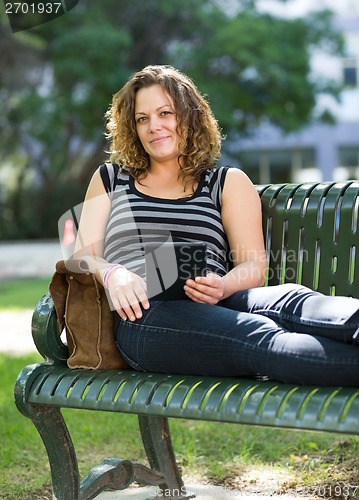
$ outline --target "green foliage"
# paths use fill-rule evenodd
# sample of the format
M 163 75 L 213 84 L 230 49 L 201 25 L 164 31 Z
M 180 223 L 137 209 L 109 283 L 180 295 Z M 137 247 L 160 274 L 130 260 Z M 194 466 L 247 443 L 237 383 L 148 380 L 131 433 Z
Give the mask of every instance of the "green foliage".
M 86 188 L 86 184 L 76 179 L 72 180 L 68 179 L 59 179 L 55 184 L 49 183 L 41 185 L 24 185 L 20 183 L 16 188 L 8 189 L 5 200 L 1 202 L 1 185 L 0 189 L 0 240 L 17 240 L 58 238 L 58 228 L 57 223 L 62 214 L 66 212 L 69 208 L 82 202 Z
M 297 44 L 304 46 L 307 30 L 303 21 L 286 21 L 267 16 L 260 16 L 256 13 L 248 12 L 231 20 L 225 28 L 218 31 L 213 42 L 211 65 L 207 67 L 209 87 L 208 93 L 214 96 L 214 101 L 218 106 L 220 122 L 228 129 L 236 128 L 242 130 L 257 126 L 266 114 L 273 123 L 288 131 L 297 128 L 299 123 L 307 122 L 314 104 L 315 93 L 311 81 L 302 78 L 309 73 L 309 58 L 305 51 L 298 53 Z M 270 43 L 274 33 L 279 40 L 285 40 L 286 44 Z M 214 84 L 219 88 L 226 87 L 226 91 L 219 94 L 215 93 Z M 217 97 L 221 103 L 217 104 Z
M 337 96 L 338 89 L 333 83 L 322 79 L 314 81 L 310 76 L 310 49 L 320 47 L 330 53 L 342 53 L 342 39 L 331 26 L 332 17 L 329 11 L 320 11 L 302 19 L 284 20 L 256 11 L 255 0 L 244 0 L 233 3 L 233 10 L 228 3 L 217 0 L 115 0 L 82 0 L 68 14 L 28 31 L 12 34 L 4 16 L 0 17 L 0 144 L 3 162 L 0 166 L 0 176 L 5 160 L 16 168 L 16 181 L 10 188 L 7 184 L 0 185 L 0 239 L 51 237 L 56 234 L 57 218 L 74 204 L 81 203 L 88 180 L 98 165 L 106 159 L 106 144 L 104 136 L 104 116 L 113 95 L 125 82 L 131 74 L 148 64 L 172 64 L 188 73 L 207 96 L 224 131 L 237 130 L 244 133 L 264 120 L 272 122 L 286 131 L 294 130 L 311 120 L 316 93 L 327 91 Z M 21 169 L 17 168 L 17 159 L 20 155 L 23 160 Z M 325 114 L 326 122 L 331 117 Z
M 48 291 L 49 279 L 45 278 L 40 278 L 36 279 L 22 279 L 6 281 L 0 281 L 0 312 L 3 310 L 11 310 L 34 309 L 39 299 Z
M 320 46 L 328 52 L 340 54 L 343 50 L 342 39 L 331 27 L 331 17 L 328 11 L 321 12 L 306 18 L 289 20 L 281 19 L 249 9 L 219 25 L 212 35 L 205 39 L 193 58 L 187 61 L 189 72 L 196 75 L 196 80 L 209 96 L 221 125 L 227 130 L 248 131 L 266 119 L 289 133 L 310 122 L 317 92 L 328 92 L 337 96 L 340 88 L 332 82 L 321 79 L 315 82 L 310 76 L 310 49 L 314 46 Z

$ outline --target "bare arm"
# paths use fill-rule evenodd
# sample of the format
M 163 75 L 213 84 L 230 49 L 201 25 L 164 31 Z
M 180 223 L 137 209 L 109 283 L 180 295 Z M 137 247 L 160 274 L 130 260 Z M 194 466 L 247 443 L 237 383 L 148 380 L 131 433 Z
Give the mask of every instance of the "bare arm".
M 222 196 L 222 221 L 228 239 L 234 267 L 223 278 L 212 273 L 206 277 L 198 277 L 195 281 L 188 280 L 186 293 L 195 301 L 215 304 L 220 300 L 228 297 L 237 291 L 260 286 L 264 284 L 266 269 L 266 259 L 262 229 L 261 205 L 259 196 L 252 182 L 241 170 L 232 168 L 228 170 Z
M 78 258 L 83 257 L 89 264 L 92 272 L 92 265 L 106 263 L 103 258 L 105 233 L 107 223 L 111 209 L 111 202 L 105 190 L 99 171 L 97 170 L 94 174 L 89 184 L 85 197 L 82 209 L 79 227 L 75 247 L 74 257 Z
M 99 171 L 96 171 L 91 180 L 84 201 L 75 248 L 74 258 L 80 258 L 86 261 L 90 271 L 94 274 L 99 282 L 104 285 L 103 278 L 105 272 L 114 266 L 104 259 L 104 245 L 106 228 L 111 210 L 111 202 L 105 190 Z M 146 293 L 146 286 L 144 280 L 139 276 L 122 267 L 116 269 L 109 275 L 108 288 L 112 304 L 122 319 L 128 319 L 132 321 L 142 316 L 141 304 L 146 310 L 149 306 Z
M 230 169 L 227 175 L 223 195 L 222 219 L 229 243 L 234 267 L 225 277 L 225 298 L 237 291 L 260 286 L 264 284 L 266 269 L 266 257 L 263 238 L 261 204 L 260 199 L 254 186 L 246 174 L 237 169 Z

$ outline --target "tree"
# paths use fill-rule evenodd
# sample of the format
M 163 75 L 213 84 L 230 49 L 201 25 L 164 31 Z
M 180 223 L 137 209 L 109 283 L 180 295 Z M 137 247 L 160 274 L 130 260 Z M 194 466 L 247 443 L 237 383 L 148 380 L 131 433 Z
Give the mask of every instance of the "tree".
M 253 0 L 235 2 L 241 8 L 235 13 L 226 10 L 229 4 L 218 0 L 148 0 L 144 2 L 133 0 L 82 0 L 70 13 L 30 31 L 11 34 L 4 18 L 0 18 L 0 49 L 5 48 L 8 57 L 0 61 L 1 77 L 0 104 L 3 118 L 0 122 L 0 144 L 4 153 L 14 160 L 14 151 L 20 159 L 17 188 L 13 193 L 13 200 L 24 199 L 23 190 L 30 181 L 36 186 L 26 209 L 14 211 L 9 219 L 11 228 L 20 224 L 28 237 L 54 236 L 56 232 L 56 219 L 73 204 L 81 201 L 90 175 L 106 157 L 103 117 L 112 96 L 135 71 L 148 64 L 172 64 L 192 76 L 201 90 L 206 93 L 224 131 L 238 130 L 244 133 L 265 119 L 288 131 L 298 128 L 310 120 L 319 84 L 310 79 L 310 49 L 326 42 L 328 51 L 341 52 L 341 39 L 331 27 L 331 14 L 325 11 L 302 20 L 283 20 L 258 12 Z M 320 82 L 320 90 L 338 91 L 330 82 Z M 29 218 L 24 222 L 24 212 L 37 223 L 29 226 Z
M 317 94 L 321 92 L 327 92 L 338 97 L 341 88 L 332 81 L 327 80 L 313 81 L 310 74 L 310 63 L 311 51 L 314 47 L 325 46 L 327 52 L 340 54 L 343 49 L 342 39 L 331 27 L 332 15 L 328 10 L 315 13 L 305 19 L 281 19 L 249 9 L 229 19 L 211 35 L 198 41 L 197 50 L 187 58 L 184 65 L 186 70 L 193 75 L 210 97 L 221 125 L 227 130 L 236 130 L 242 133 L 247 133 L 266 119 L 286 132 L 296 130 L 311 120 Z

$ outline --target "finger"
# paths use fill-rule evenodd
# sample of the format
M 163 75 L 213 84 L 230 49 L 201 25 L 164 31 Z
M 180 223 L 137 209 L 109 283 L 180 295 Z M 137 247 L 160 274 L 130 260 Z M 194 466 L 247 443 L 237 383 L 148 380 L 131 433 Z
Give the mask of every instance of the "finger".
M 126 321 L 128 318 L 126 314 L 122 308 L 118 300 L 116 299 L 112 301 L 113 303 L 113 310 L 117 310 L 116 311 L 122 320 Z
M 143 285 L 139 284 L 141 285 L 137 285 L 135 290 L 130 289 L 126 291 L 121 290 L 121 294 L 117 291 L 118 295 L 113 298 L 114 307 L 117 311 L 121 315 L 122 319 L 128 319 L 132 321 L 142 318 L 142 310 L 140 304 L 141 301 L 143 301 L 144 308 L 148 309 L 150 307 L 145 290 L 143 289 Z M 139 299 L 138 294 L 140 297 Z
M 204 278 L 199 278 L 201 277 L 196 278 L 193 284 L 193 288 L 199 291 L 205 295 L 209 296 L 213 298 L 218 301 L 222 299 L 224 290 L 223 281 L 221 277 L 213 273 Z
M 210 295 L 207 295 L 193 288 L 190 288 L 186 286 L 184 288 L 185 292 L 193 301 L 201 303 L 215 304 L 217 301 L 215 298 Z
M 196 289 L 205 289 L 202 287 L 214 288 L 216 287 L 217 281 L 210 279 L 206 277 L 197 277 L 193 280 L 189 278 L 186 282 L 187 285 Z
M 124 311 L 123 312 L 122 308 L 118 308 L 117 310 L 116 308 L 116 311 L 120 317 L 123 321 L 126 321 L 128 318 Z
M 191 290 L 201 293 L 205 295 L 212 296 L 215 289 L 207 285 L 201 284 L 196 282 L 192 282 L 194 283 L 191 285 L 190 284 L 188 289 Z M 184 285 L 187 286 L 189 285 Z
M 135 293 L 131 291 L 126 297 L 127 300 L 130 308 L 132 309 L 133 313 L 136 317 L 134 318 L 130 317 L 130 320 L 134 320 L 135 318 L 139 319 L 142 317 L 142 312 L 141 307 L 139 303 L 139 300 Z
M 123 306 L 123 310 L 129 320 L 133 322 L 136 320 L 136 316 L 131 306 Z
M 138 301 L 142 305 L 144 309 L 149 309 L 150 305 L 147 295 L 146 289 L 144 284 L 141 284 L 135 291 Z
M 193 300 L 192 301 L 200 303 L 201 302 L 192 292 L 192 290 L 185 287 L 184 288 L 185 292 L 189 299 Z
M 125 318 L 131 321 L 135 321 L 136 317 L 132 308 L 126 296 L 122 295 L 121 297 L 117 297 L 116 300 L 118 304 L 118 306 L 116 309 L 117 311 L 122 309 L 123 314 L 127 317 Z
M 219 276 L 214 273 L 209 273 L 208 275 L 203 277 L 201 276 L 196 277 L 194 281 L 197 283 L 206 285 L 212 287 L 216 288 L 221 280 Z

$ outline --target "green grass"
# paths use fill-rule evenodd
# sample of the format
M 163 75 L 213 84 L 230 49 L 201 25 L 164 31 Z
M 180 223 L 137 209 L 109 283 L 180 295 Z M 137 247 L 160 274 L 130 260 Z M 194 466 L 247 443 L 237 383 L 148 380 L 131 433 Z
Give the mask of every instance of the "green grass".
M 185 480 L 221 485 L 225 488 L 241 489 L 246 492 L 255 490 L 271 492 L 279 490 L 284 493 L 296 491 L 304 496 L 330 496 L 333 491 L 337 499 L 345 496 L 346 488 L 353 486 L 351 492 L 359 496 L 359 469 L 357 463 L 359 441 L 357 437 L 326 433 L 297 431 L 173 419 L 171 423 L 173 443 Z M 13 357 L 0 353 L 0 498 L 7 500 L 51 500 L 51 477 L 45 449 L 39 436 L 31 421 L 20 414 L 14 404 L 13 389 L 16 378 L 23 367 L 40 360 L 40 356 L 35 354 L 19 357 Z M 79 468 L 82 476 L 106 457 L 118 456 L 146 464 L 146 459 L 138 432 L 136 416 L 132 415 L 69 409 L 63 411 L 78 454 Z M 1 308 L 11 308 L 20 303 L 30 308 L 47 289 L 46 280 L 19 282 L 0 284 Z M 22 297 L 17 300 L 17 290 Z
M 39 436 L 31 421 L 19 413 L 13 401 L 13 388 L 17 376 L 24 366 L 38 361 L 42 358 L 36 354 L 19 357 L 11 357 L 0 353 L 0 411 L 1 433 L 0 462 L 0 498 L 18 500 L 32 500 L 36 498 L 52 498 L 43 496 L 43 492 L 49 492 L 50 486 L 50 472 L 45 449 Z M 79 467 L 83 476 L 91 468 L 108 456 L 126 456 L 128 452 L 136 460 L 143 460 L 144 457 L 139 436 L 135 437 L 136 418 L 132 416 L 124 416 L 101 412 L 67 410 L 62 412 L 67 421 L 74 443 L 78 450 Z
M 0 282 L 0 310 L 10 310 L 29 309 L 33 309 L 40 298 L 47 292 L 50 279 L 46 278 L 41 278 L 37 279 L 29 279 L 15 280 Z
M 250 489 L 300 489 L 325 485 L 328 491 L 329 486 L 339 483 L 358 485 L 359 473 L 356 463 L 359 447 L 357 438 L 321 433 L 299 432 L 246 426 L 178 420 L 172 420 L 171 425 L 175 450 L 185 477 L 228 487 Z M 23 367 L 40 359 L 36 354 L 13 358 L 0 353 L 0 410 L 1 432 L 0 463 L 0 499 L 19 500 L 50 499 L 50 472 L 45 450 L 32 422 L 19 413 L 13 402 L 13 388 L 16 377 Z M 119 456 L 146 463 L 137 427 L 136 416 L 79 410 L 63 410 L 78 454 L 80 473 L 84 475 L 107 456 Z

